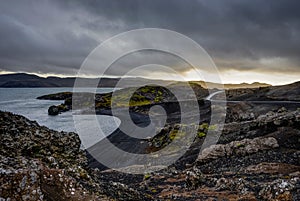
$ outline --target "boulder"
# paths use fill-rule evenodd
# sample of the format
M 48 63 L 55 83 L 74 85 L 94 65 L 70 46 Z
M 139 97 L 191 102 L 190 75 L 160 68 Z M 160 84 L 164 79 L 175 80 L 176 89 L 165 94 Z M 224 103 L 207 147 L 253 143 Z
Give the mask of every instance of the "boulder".
M 60 111 L 58 107 L 58 106 L 53 105 L 49 107 L 48 111 L 48 115 L 52 115 L 53 116 L 58 115 Z
M 244 139 L 240 141 L 234 141 L 227 144 L 221 144 L 213 145 L 207 148 L 205 148 L 199 156 L 197 160 L 200 161 L 204 161 L 211 160 L 223 157 L 229 157 L 233 155 L 238 155 L 242 156 L 248 154 L 252 154 L 260 151 L 265 150 L 271 149 L 279 147 L 278 143 L 276 139 L 272 137 L 263 138 L 261 137 L 257 137 L 259 138 L 249 139 Z

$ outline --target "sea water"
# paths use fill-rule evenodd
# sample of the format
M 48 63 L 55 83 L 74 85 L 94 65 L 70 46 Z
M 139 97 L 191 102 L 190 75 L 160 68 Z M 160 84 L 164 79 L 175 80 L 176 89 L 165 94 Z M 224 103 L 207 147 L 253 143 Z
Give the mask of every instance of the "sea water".
M 61 92 L 71 92 L 74 90 L 71 88 L 0 88 L 0 110 L 10 112 L 24 116 L 31 120 L 35 120 L 41 125 L 57 131 L 77 132 L 76 127 L 73 120 L 73 111 L 64 112 L 56 116 L 48 116 L 48 110 L 49 106 L 53 105 L 57 105 L 63 103 L 63 100 L 59 101 L 47 100 L 41 100 L 35 99 L 39 96 Z M 89 135 L 85 135 L 83 131 L 79 133 L 81 140 L 85 142 L 85 146 L 86 148 L 101 140 L 103 137 L 107 136 L 117 129 L 121 121 L 115 117 L 103 115 L 96 115 L 99 125 L 101 125 L 101 130 L 99 130 L 99 126 L 91 125 L 92 119 L 96 117 L 92 115 L 80 115 L 80 126 L 81 130 L 88 130 Z M 105 93 L 113 91 L 113 88 L 98 88 L 96 93 Z M 92 89 L 83 89 L 83 91 L 92 91 Z

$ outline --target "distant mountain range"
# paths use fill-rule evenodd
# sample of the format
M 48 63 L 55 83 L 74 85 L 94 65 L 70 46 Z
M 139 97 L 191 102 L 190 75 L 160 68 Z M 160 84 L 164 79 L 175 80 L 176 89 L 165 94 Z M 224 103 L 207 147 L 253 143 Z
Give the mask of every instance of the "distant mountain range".
M 272 86 L 272 85 L 264 83 L 256 82 L 250 83 L 252 84 L 247 83 L 235 84 L 225 84 L 223 85 L 218 83 L 214 83 L 201 81 L 192 81 L 199 84 L 205 88 L 208 88 L 206 87 L 208 84 L 209 88 L 220 88 L 224 87 L 225 89 L 229 89 L 246 88 L 252 88 L 267 87 Z
M 46 78 L 31 74 L 21 73 L 17 73 L 15 74 L 8 74 L 0 75 L 0 87 L 5 88 L 11 88 L 34 87 L 73 87 L 76 77 L 68 77 L 64 78 L 51 76 Z M 97 85 L 100 87 L 114 87 L 118 82 L 121 78 L 108 78 L 104 77 L 106 78 L 101 78 L 100 83 Z M 140 78 L 124 78 L 124 87 L 134 86 L 138 83 L 147 81 L 146 79 Z M 97 82 L 97 78 L 78 78 L 86 87 L 94 87 L 95 83 Z M 155 80 L 156 83 L 162 83 L 160 82 L 168 83 L 172 83 L 172 81 Z
M 45 77 L 40 77 L 36 75 L 23 73 L 18 73 L 14 74 L 6 74 L 0 75 L 0 88 L 24 88 L 29 87 L 27 88 L 36 87 L 73 87 L 76 77 L 69 77 L 65 78 L 57 77 L 52 77 L 54 76 L 43 78 Z M 143 78 L 138 77 L 134 78 L 122 78 L 122 87 L 126 87 L 135 86 L 140 83 L 151 82 L 158 84 L 162 84 L 165 85 L 175 83 L 180 83 L 176 81 L 160 80 L 151 80 Z M 227 88 L 251 88 L 264 87 L 271 86 L 268 84 L 255 82 L 251 84 L 246 83 L 238 84 L 225 84 L 224 87 Z M 118 82 L 121 78 L 111 78 L 103 77 L 97 87 L 114 87 Z M 93 87 L 95 82 L 98 79 L 92 78 L 78 78 L 83 82 L 84 82 L 86 87 Z M 208 84 L 214 88 L 219 88 L 222 84 L 213 83 Z M 204 87 L 206 86 L 205 81 L 193 81 L 193 83 L 197 83 Z

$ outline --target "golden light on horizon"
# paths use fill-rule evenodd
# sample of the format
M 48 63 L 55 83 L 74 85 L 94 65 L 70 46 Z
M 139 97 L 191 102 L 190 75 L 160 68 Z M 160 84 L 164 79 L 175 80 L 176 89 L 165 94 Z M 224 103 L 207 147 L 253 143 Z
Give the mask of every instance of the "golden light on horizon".
M 220 79 L 222 84 L 233 84 L 248 83 L 250 84 L 256 82 L 264 83 L 274 85 L 281 85 L 293 83 L 299 81 L 300 74 L 296 74 L 268 73 L 263 72 L 243 71 L 230 70 L 228 71 L 224 71 L 219 74 Z M 173 74 L 161 72 L 153 72 L 146 75 L 142 75 L 130 76 L 133 77 L 142 77 L 150 79 L 158 79 L 180 81 L 197 81 L 216 82 L 213 80 L 208 79 L 216 76 L 206 72 L 195 71 L 193 68 L 192 70 L 177 74 Z M 64 78 L 65 77 L 74 77 L 77 75 L 69 75 L 50 73 L 45 74 L 41 73 L 14 72 L 8 71 L 0 71 L 0 75 L 4 74 L 23 73 L 31 74 L 36 75 L 42 77 L 47 77 L 52 76 Z M 108 75 L 104 77 L 116 78 L 119 76 L 110 76 Z M 88 76 L 87 74 L 86 78 L 94 78 L 98 76 Z

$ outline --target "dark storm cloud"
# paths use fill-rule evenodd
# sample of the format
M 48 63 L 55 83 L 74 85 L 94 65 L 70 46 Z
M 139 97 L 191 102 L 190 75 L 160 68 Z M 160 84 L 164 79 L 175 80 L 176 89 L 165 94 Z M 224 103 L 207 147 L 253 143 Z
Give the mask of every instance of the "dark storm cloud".
M 102 41 L 118 33 L 132 29 L 150 27 L 170 29 L 185 34 L 203 46 L 214 59 L 221 71 L 232 69 L 243 71 L 282 72 L 299 72 L 300 62 L 299 58 L 300 52 L 300 14 L 299 10 L 300 2 L 296 0 L 267 0 L 263 1 L 257 0 L 248 1 L 244 0 L 218 1 L 214 0 L 210 1 L 155 0 L 125 1 L 120 0 L 54 1 L 28 1 L 2 1 L 0 8 L 0 69 L 10 71 L 18 71 L 74 74 L 88 53 Z

